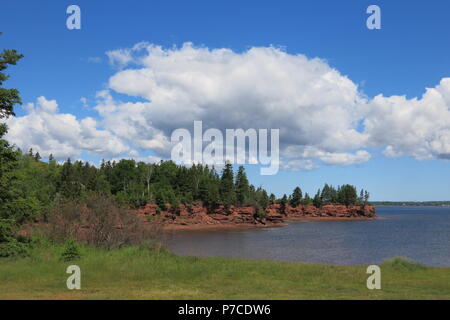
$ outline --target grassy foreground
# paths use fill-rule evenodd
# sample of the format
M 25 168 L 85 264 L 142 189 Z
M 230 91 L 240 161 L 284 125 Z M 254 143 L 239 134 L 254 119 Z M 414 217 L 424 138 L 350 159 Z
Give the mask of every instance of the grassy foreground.
M 30 257 L 17 259 L 0 259 L 0 299 L 450 299 L 450 268 L 430 268 L 410 263 L 400 259 L 395 259 L 382 265 L 382 290 L 367 290 L 366 285 L 367 276 L 365 267 L 347 267 L 253 260 L 218 258 L 179 257 L 165 250 L 157 251 L 142 247 L 135 247 L 109 251 L 86 247 L 81 248 L 82 256 L 78 261 L 64 262 L 60 259 L 63 248 L 47 244 L 41 244 L 32 250 Z M 75 264 L 81 267 L 81 290 L 69 291 L 66 286 L 66 267 Z

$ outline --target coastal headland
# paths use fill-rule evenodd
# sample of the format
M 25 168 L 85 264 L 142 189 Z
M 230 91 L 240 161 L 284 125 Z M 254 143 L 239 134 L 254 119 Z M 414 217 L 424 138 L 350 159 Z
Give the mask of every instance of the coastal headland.
M 200 204 L 195 204 L 188 206 L 181 204 L 176 208 L 171 208 L 168 204 L 166 210 L 160 210 L 156 204 L 151 203 L 137 210 L 138 215 L 145 221 L 152 222 L 159 221 L 165 230 L 202 230 L 217 229 L 240 228 L 258 228 L 284 226 L 287 222 L 294 221 L 337 221 L 360 220 L 371 220 L 377 218 L 375 208 L 370 205 L 356 205 L 348 206 L 335 204 L 325 205 L 319 208 L 312 205 L 293 207 L 287 204 L 283 210 L 279 204 L 272 204 L 268 206 L 262 215 L 257 213 L 253 207 L 249 206 L 241 207 L 231 206 L 227 208 L 220 206 L 212 210 Z

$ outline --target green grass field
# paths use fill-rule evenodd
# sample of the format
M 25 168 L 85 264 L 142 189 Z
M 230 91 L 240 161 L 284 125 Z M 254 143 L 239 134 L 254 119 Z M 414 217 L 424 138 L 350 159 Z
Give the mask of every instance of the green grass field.
M 398 259 L 382 264 L 382 290 L 367 290 L 366 285 L 367 276 L 365 267 L 350 267 L 222 258 L 179 257 L 165 250 L 157 251 L 142 247 L 135 247 L 109 251 L 87 247 L 81 247 L 82 258 L 71 262 L 62 262 L 61 257 L 63 247 L 41 243 L 32 250 L 29 257 L 16 259 L 0 259 L 0 299 L 450 299 L 450 268 L 428 268 Z M 66 267 L 74 263 L 81 268 L 81 290 L 69 291 L 66 286 Z

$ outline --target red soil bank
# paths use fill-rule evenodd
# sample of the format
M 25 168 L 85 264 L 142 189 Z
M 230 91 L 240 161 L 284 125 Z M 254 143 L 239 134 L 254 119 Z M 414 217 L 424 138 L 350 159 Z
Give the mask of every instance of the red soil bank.
M 208 212 L 207 208 L 199 204 L 188 207 L 182 204 L 176 210 L 171 210 L 169 204 L 167 210 L 158 212 L 156 204 L 149 204 L 137 210 L 138 214 L 148 220 L 158 219 L 167 229 L 202 229 L 202 228 L 251 226 L 262 227 L 279 226 L 283 225 L 288 221 L 317 220 L 363 220 L 376 218 L 375 208 L 369 205 L 363 206 L 328 205 L 318 208 L 311 205 L 294 207 L 287 205 L 283 213 L 279 204 L 269 205 L 266 211 L 266 216 L 263 218 L 256 214 L 254 207 L 237 207 L 231 206 L 227 211 L 222 205 L 212 212 Z

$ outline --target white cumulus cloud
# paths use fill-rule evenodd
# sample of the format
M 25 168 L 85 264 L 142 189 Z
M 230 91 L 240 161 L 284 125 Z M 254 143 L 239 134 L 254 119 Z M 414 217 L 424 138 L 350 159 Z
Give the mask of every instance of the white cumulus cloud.
M 30 148 L 40 152 L 41 156 L 48 157 L 51 153 L 58 159 L 76 158 L 84 151 L 97 155 L 110 157 L 131 151 L 123 142 L 108 131 L 97 129 L 97 121 L 89 117 L 79 120 L 72 114 L 58 112 L 58 103 L 54 100 L 48 100 L 42 96 L 38 98 L 36 103 L 30 103 L 25 106 L 27 114 L 20 117 L 15 117 L 8 119 L 7 123 L 9 130 L 6 138 L 11 142 L 26 151 Z
M 26 105 L 27 115 L 9 119 L 9 139 L 23 149 L 34 148 L 44 155 L 52 153 L 60 157 L 77 156 L 84 152 L 115 158 L 127 155 L 141 160 L 148 156 L 135 150 L 151 150 L 157 159 L 170 157 L 171 146 L 170 137 L 174 129 L 185 128 L 192 131 L 194 120 L 203 120 L 203 129 L 216 128 L 223 132 L 227 129 L 280 129 L 281 167 L 287 170 L 309 170 L 321 165 L 343 166 L 362 163 L 371 160 L 369 149 L 380 149 L 388 157 L 409 156 L 419 159 L 450 159 L 450 78 L 444 78 L 436 87 L 427 89 L 423 97 L 410 99 L 403 96 L 377 96 L 372 99 L 365 96 L 354 82 L 319 58 L 312 59 L 300 54 L 290 54 L 276 47 L 253 47 L 240 53 L 225 48 L 211 49 L 186 43 L 180 47 L 167 48 L 143 42 L 127 49 L 107 51 L 110 63 L 119 68 L 108 80 L 108 88 L 98 92 L 95 108 L 99 115 L 97 119 L 89 118 L 79 119 L 68 113 L 59 113 L 56 101 L 39 97 L 37 102 Z M 122 102 L 114 98 L 117 93 L 121 94 Z M 82 97 L 83 105 L 88 101 Z
M 370 101 L 368 111 L 364 121 L 366 132 L 370 138 L 370 144 L 376 146 L 385 146 L 384 154 L 389 157 L 406 156 L 411 156 L 417 159 L 450 159 L 450 78 L 445 78 L 434 88 L 428 88 L 421 98 L 408 99 L 404 96 L 396 96 L 386 97 L 379 95 Z
M 132 48 L 107 52 L 113 62 L 123 68 L 109 79 L 109 87 L 111 91 L 145 99 L 142 103 L 112 103 L 109 97 L 96 108 L 104 119 L 104 126 L 120 137 L 134 142 L 137 146 L 158 149 L 161 154 L 168 155 L 168 138 L 173 130 L 180 128 L 191 129 L 195 120 L 202 120 L 205 128 L 216 128 L 223 130 L 229 128 L 280 129 L 281 154 L 291 146 L 312 146 L 326 156 L 324 162 L 354 163 L 355 156 L 342 157 L 342 152 L 359 148 L 366 142 L 367 136 L 356 129 L 363 109 L 364 99 L 353 82 L 320 59 L 310 59 L 303 55 L 293 55 L 273 47 L 251 48 L 241 54 L 228 49 L 210 49 L 186 43 L 182 47 L 166 49 L 151 44 L 141 43 Z M 342 161 L 331 161 L 334 155 Z M 295 160 L 286 158 L 284 163 Z M 369 158 L 358 155 L 358 159 Z M 126 67 L 131 62 L 134 67 Z M 315 165 L 308 164 L 307 169 Z

